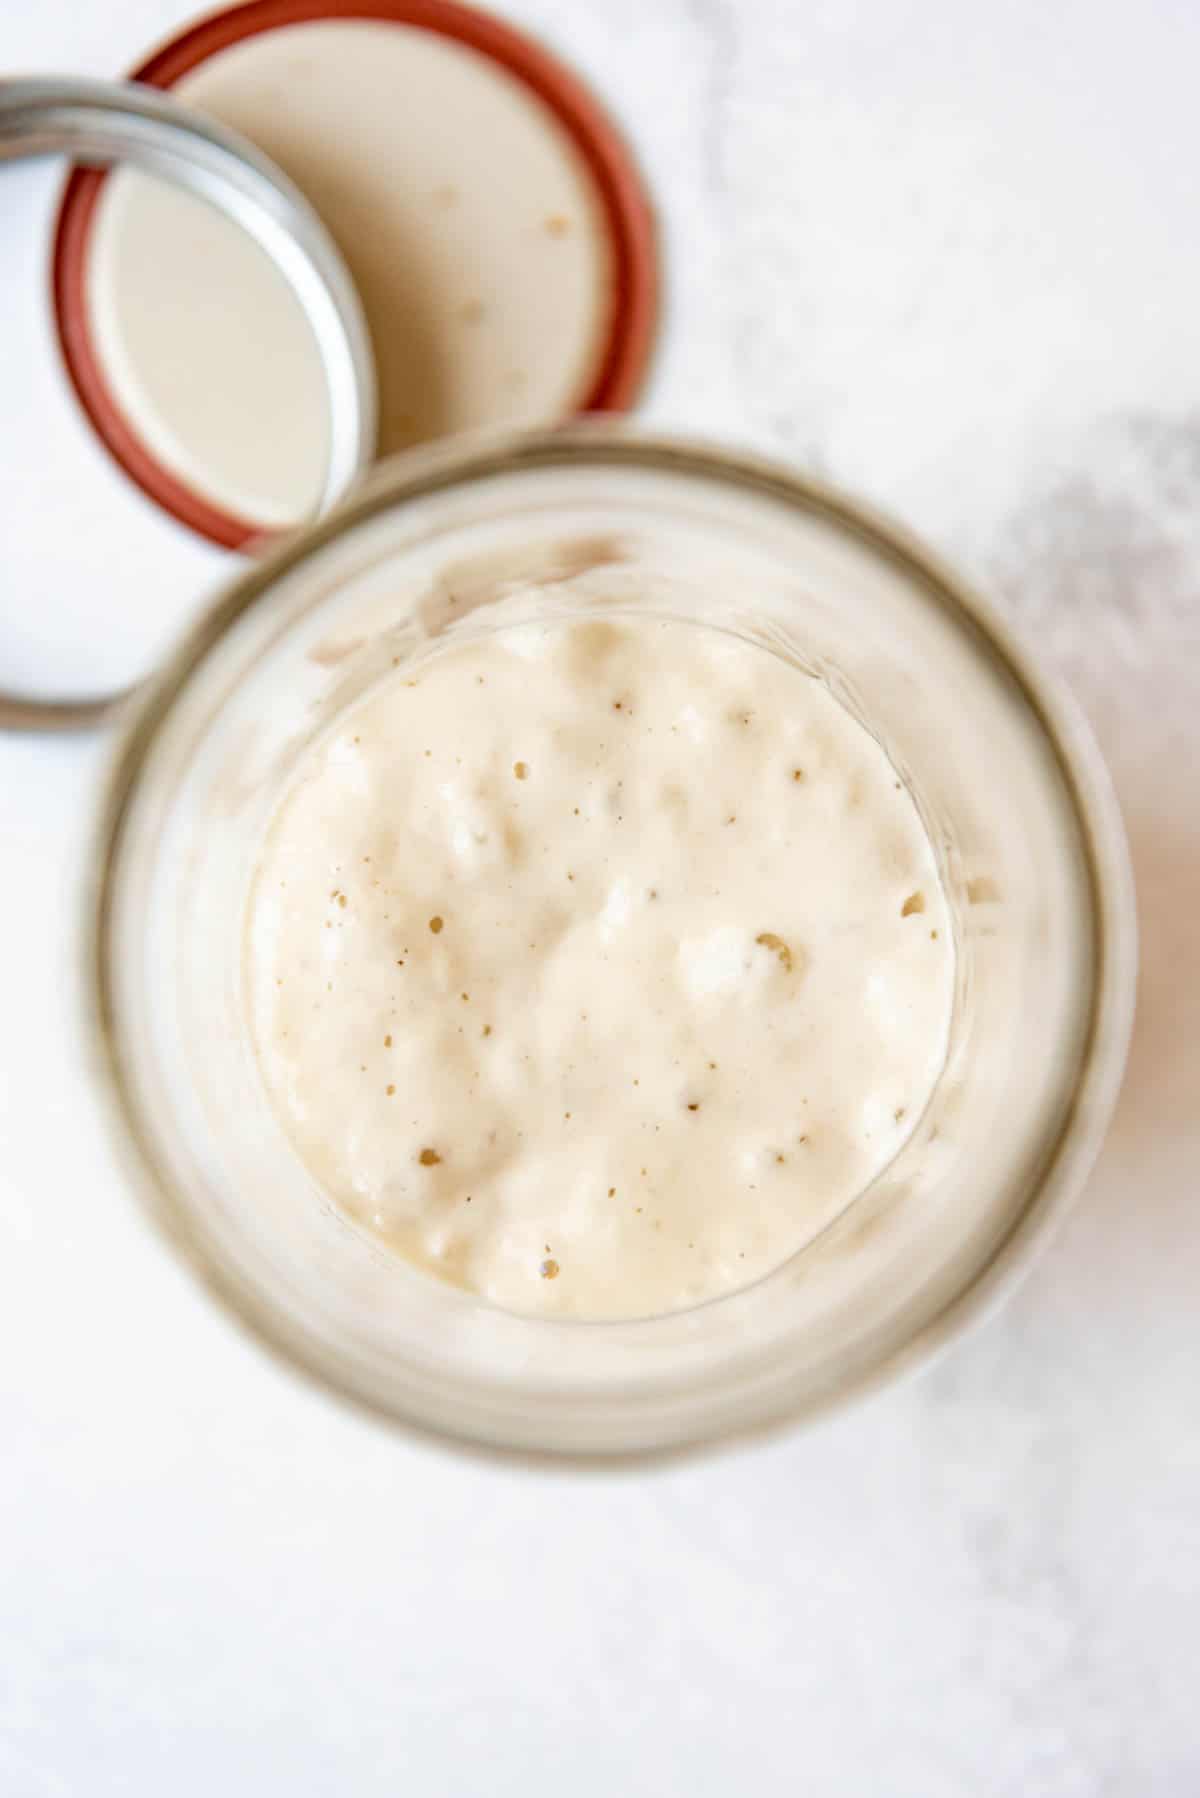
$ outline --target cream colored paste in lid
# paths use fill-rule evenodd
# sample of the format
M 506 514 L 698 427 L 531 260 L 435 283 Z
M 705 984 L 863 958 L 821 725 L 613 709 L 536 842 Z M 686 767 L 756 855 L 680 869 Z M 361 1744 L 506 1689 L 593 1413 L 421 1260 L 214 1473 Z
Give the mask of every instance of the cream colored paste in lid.
M 469 47 L 420 29 L 367 21 L 322 21 L 262 33 L 216 55 L 177 84 L 175 93 L 239 130 L 272 157 L 303 189 L 337 239 L 362 297 L 372 335 L 380 387 L 380 453 L 476 425 L 555 421 L 583 403 L 599 366 L 611 313 L 610 245 L 591 175 L 560 120 L 522 82 Z M 95 224 L 87 303 L 100 361 L 121 410 L 160 460 L 213 503 L 253 522 L 281 526 L 304 517 L 318 495 L 328 437 L 323 382 L 315 345 L 299 307 L 263 252 L 235 225 L 189 196 L 126 169 L 106 181 Z
M 355 1220 L 419 1268 L 517 1311 L 599 1319 L 665 1313 L 735 1289 L 780 1266 L 863 1191 L 911 1135 L 946 1058 L 956 958 L 932 847 L 910 796 L 876 741 L 820 683 L 763 649 L 701 625 L 625 618 L 509 626 L 385 680 L 309 751 L 268 832 L 247 911 L 246 997 L 264 1081 L 294 1148 L 320 1186 Z

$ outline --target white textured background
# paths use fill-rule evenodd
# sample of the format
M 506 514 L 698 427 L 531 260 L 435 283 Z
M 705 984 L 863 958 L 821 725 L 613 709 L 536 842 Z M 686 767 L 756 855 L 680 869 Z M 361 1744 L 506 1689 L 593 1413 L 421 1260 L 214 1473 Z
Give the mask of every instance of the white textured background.
M 510 8 L 592 77 L 633 137 L 662 208 L 670 301 L 647 416 L 778 451 L 884 501 L 998 592 L 1066 672 L 1095 721 L 1121 787 L 1137 863 L 1146 966 L 1131 1075 L 1110 1145 L 1074 1219 L 1014 1303 L 928 1373 L 804 1434 L 655 1475 L 563 1477 L 481 1467 L 389 1435 L 300 1386 L 237 1336 L 139 1227 L 93 1122 L 72 1033 L 71 875 L 102 745 L 0 738 L 0 1793 L 6 1798 L 539 1794 L 783 1798 L 1189 1798 L 1200 1791 L 1200 385 L 1200 6 L 1182 0 L 525 0 Z M 29 423 L 0 453 L 0 667 L 36 671 L 63 617 L 98 669 L 116 653 L 108 597 L 135 591 L 156 624 L 171 618 L 219 559 L 170 536 L 88 455 L 52 368 L 33 373 L 44 324 L 34 282 L 49 178 L 0 177 L 4 417 Z M 171 0 L 0 0 L 0 59 L 7 67 L 116 73 L 185 15 Z

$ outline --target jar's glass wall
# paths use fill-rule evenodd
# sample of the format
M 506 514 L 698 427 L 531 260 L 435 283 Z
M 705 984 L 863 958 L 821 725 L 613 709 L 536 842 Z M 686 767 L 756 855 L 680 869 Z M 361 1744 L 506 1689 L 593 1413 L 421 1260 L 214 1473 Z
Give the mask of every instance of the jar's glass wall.
M 118 819 L 99 945 L 104 1015 L 123 1113 L 165 1217 L 243 1313 L 313 1369 L 390 1412 L 436 1429 L 510 1447 L 614 1452 L 660 1447 L 749 1425 L 820 1401 L 893 1359 L 975 1284 L 1091 1143 L 1115 1079 L 1128 1012 L 1128 902 L 1118 829 L 1072 713 L 1034 688 L 996 626 L 919 555 L 836 500 L 754 465 L 586 433 L 398 465 L 339 517 L 245 580 L 149 698 L 117 772 Z M 350 1227 L 313 1186 L 268 1108 L 245 1031 L 240 989 L 242 913 L 256 845 L 299 750 L 338 708 L 397 663 L 522 614 L 547 618 L 583 607 L 688 616 L 756 639 L 828 684 L 879 738 L 915 797 L 939 852 L 955 919 L 958 989 L 948 1066 L 919 1129 L 877 1184 L 792 1262 L 749 1290 L 673 1317 L 625 1325 L 555 1324 L 508 1316 L 416 1273 Z

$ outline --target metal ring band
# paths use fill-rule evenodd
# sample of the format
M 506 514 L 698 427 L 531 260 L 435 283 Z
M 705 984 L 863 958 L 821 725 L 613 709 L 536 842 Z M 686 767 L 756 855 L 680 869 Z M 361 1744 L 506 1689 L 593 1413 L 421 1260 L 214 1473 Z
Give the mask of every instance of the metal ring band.
M 310 204 L 283 172 L 238 134 L 201 116 L 169 95 L 138 84 L 81 79 L 31 78 L 0 81 L 0 163 L 64 153 L 89 166 L 124 162 L 192 192 L 217 207 L 252 236 L 273 260 L 298 297 L 314 334 L 324 368 L 329 406 L 329 457 L 317 514 L 325 514 L 370 461 L 375 447 L 376 385 L 370 341 L 357 292 L 335 243 Z M 56 702 L 0 691 L 0 729 L 57 731 L 94 726 L 125 695 L 117 693 Z

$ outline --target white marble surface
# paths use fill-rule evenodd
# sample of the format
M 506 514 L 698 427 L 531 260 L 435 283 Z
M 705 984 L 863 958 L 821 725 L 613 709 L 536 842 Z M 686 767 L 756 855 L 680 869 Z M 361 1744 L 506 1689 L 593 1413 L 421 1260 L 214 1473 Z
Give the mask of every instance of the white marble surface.
M 1075 683 L 1113 761 L 1135 848 L 1145 946 L 1142 1004 L 1130 1077 L 1109 1147 L 1075 1217 L 1016 1300 L 930 1372 L 804 1434 L 660 1473 L 569 1478 L 479 1466 L 394 1437 L 300 1386 L 235 1333 L 139 1227 L 92 1117 L 71 1028 L 70 884 L 101 744 L 0 739 L 0 929 L 7 944 L 0 1023 L 0 1785 L 5 1797 L 382 1794 L 819 1795 L 834 1798 L 1187 1798 L 1200 1790 L 1197 1630 L 1200 1558 L 1200 241 L 1195 209 L 1200 11 L 1183 0 L 1028 0 L 969 8 L 944 0 L 524 0 L 512 10 L 559 45 L 614 102 L 642 156 L 663 208 L 670 304 L 647 414 L 791 455 L 883 500 L 999 590 Z M 58 603 L 81 617 L 113 569 L 155 602 L 194 589 L 216 560 L 193 548 L 133 551 L 116 489 L 51 476 L 37 457 L 69 434 L 50 406 L 0 465 L 5 520 L 45 525 L 37 558 L 3 551 L 0 658 L 24 666 L 41 652 L 18 581 L 50 568 L 38 629 Z M 115 0 L 106 7 L 0 0 L 6 64 L 112 73 L 184 15 L 170 0 Z

